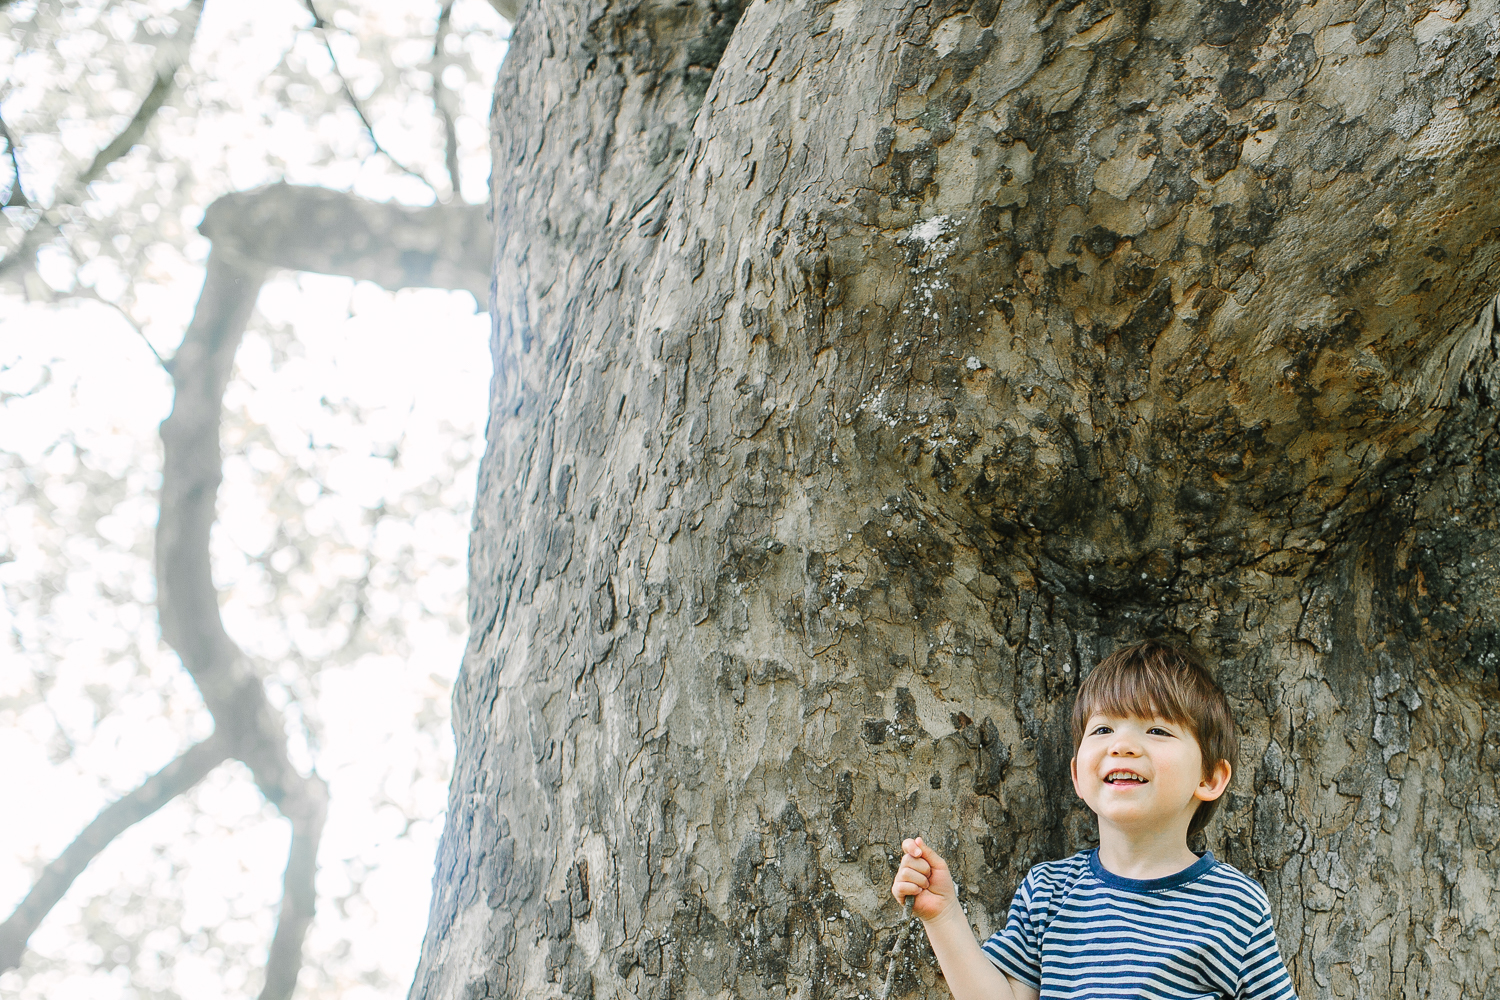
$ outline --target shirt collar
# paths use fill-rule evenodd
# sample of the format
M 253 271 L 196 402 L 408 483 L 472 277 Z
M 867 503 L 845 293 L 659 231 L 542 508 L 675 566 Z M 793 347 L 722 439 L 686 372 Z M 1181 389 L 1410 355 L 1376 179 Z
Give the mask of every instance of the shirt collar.
M 1100 862 L 1097 848 L 1089 852 L 1089 867 L 1092 874 L 1106 885 L 1119 889 L 1138 892 L 1152 892 L 1173 888 L 1194 881 L 1213 868 L 1216 863 L 1211 851 L 1204 851 L 1192 865 L 1174 874 L 1154 879 L 1135 879 L 1123 877 L 1110 872 Z

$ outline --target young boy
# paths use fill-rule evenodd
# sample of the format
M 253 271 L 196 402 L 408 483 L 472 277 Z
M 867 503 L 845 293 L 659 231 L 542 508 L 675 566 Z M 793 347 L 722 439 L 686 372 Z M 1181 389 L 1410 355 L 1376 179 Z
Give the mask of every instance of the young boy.
M 1257 883 L 1207 852 L 1198 856 L 1187 847 L 1188 838 L 1206 825 L 1231 779 L 1239 743 L 1224 692 L 1195 656 L 1162 643 L 1149 640 L 1120 650 L 1103 660 L 1080 686 L 1072 715 L 1074 789 L 1098 817 L 1099 848 L 1033 867 L 1015 894 L 1006 925 L 979 947 L 958 902 L 948 865 L 919 838 L 908 839 L 892 891 L 898 902 L 911 895 L 955 1000 L 1035 1000 L 1045 998 L 1235 998 L 1239 1000 L 1296 1000 L 1278 949 L 1266 896 Z

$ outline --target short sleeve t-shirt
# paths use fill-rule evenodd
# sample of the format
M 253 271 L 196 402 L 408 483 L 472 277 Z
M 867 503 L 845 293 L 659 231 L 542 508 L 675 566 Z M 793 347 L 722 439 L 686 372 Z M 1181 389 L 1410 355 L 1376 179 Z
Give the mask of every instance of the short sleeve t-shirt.
M 1186 1000 L 1297 1000 L 1280 956 L 1264 891 L 1250 878 L 1206 852 L 1189 868 L 1165 878 L 1142 880 L 1119 877 L 1104 869 L 1094 849 L 1033 867 L 1016 893 L 1004 928 L 984 942 L 984 953 L 1002 971 L 1039 991 L 1042 1000 L 1122 1000 L 1126 998 Z

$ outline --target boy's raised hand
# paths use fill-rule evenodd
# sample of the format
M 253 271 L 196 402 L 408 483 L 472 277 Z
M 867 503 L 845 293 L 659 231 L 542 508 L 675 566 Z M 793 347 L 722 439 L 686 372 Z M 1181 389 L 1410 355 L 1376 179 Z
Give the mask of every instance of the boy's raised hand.
M 908 896 L 914 896 L 913 912 L 924 921 L 933 920 L 956 900 L 956 889 L 947 863 L 918 837 L 904 840 L 902 861 L 892 886 L 892 894 L 900 904 Z

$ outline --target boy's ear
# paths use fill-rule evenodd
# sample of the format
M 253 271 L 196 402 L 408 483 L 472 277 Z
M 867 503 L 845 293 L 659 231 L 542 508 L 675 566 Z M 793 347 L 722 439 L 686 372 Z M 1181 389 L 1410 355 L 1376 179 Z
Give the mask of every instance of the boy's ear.
M 1209 774 L 1205 776 L 1195 792 L 1195 797 L 1202 801 L 1213 801 L 1219 798 L 1225 791 L 1232 775 L 1232 769 L 1229 761 L 1220 759 Z
M 1070 772 L 1075 791 L 1081 797 L 1081 792 L 1078 788 L 1078 767 L 1076 755 L 1070 759 Z

